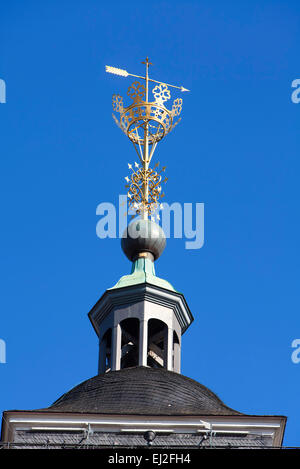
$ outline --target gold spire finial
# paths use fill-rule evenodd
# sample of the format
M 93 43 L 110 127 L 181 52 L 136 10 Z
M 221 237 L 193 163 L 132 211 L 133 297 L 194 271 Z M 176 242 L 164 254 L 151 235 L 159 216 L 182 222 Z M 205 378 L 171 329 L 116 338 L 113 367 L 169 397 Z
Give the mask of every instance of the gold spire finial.
M 145 61 L 141 62 L 142 64 L 146 64 L 147 67 L 149 67 L 149 65 L 153 65 L 150 61 L 149 63 L 149 59 L 150 58 L 146 57 Z
M 149 78 L 149 66 L 153 65 L 148 57 L 141 63 L 146 65 L 146 77 L 131 74 L 124 70 L 106 65 L 106 71 L 124 77 L 131 76 L 145 80 L 145 86 L 138 81 L 134 81 L 128 88 L 127 95 L 132 99 L 133 103 L 124 108 L 123 99 L 120 95 L 114 95 L 112 100 L 113 110 L 120 114 L 120 120 L 113 114 L 114 121 L 128 137 L 133 144 L 141 164 L 141 168 L 136 162 L 134 170 L 131 164 L 128 168 L 132 170 L 130 177 L 126 176 L 129 202 L 129 206 L 145 219 L 156 211 L 159 205 L 159 201 L 164 195 L 161 188 L 162 179 L 161 174 L 165 169 L 165 167 L 159 172 L 149 168 L 150 163 L 158 142 L 178 124 L 182 118 L 178 118 L 182 109 L 182 98 L 174 99 L 171 111 L 165 107 L 165 102 L 171 98 L 169 87 L 177 88 L 183 92 L 188 90 L 182 86 L 171 85 Z M 158 83 L 152 90 L 154 101 L 149 101 L 149 82 Z M 166 182 L 167 178 L 162 181 Z

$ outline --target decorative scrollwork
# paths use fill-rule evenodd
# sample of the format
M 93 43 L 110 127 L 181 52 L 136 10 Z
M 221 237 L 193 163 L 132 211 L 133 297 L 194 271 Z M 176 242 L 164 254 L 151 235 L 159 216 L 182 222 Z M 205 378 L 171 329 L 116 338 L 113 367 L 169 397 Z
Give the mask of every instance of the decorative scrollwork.
M 137 81 L 135 81 L 135 83 L 134 81 L 128 89 L 127 94 L 127 95 L 131 97 L 132 100 L 136 103 L 140 103 L 145 95 L 145 92 L 146 90 L 144 85 Z
M 162 84 L 157 85 L 152 91 L 156 102 L 162 104 L 169 99 L 170 99 L 171 95 L 169 90 L 166 84 L 160 83 Z
M 112 103 L 113 109 L 114 110 L 117 112 L 122 113 L 124 108 L 123 107 L 123 97 L 119 95 L 113 95 L 112 99 Z
M 160 187 L 161 181 L 161 175 L 153 170 L 150 170 L 149 179 L 149 191 L 150 205 L 151 203 L 156 205 L 158 201 L 161 196 L 161 185 Z
M 172 108 L 172 115 L 175 116 L 179 116 L 181 112 L 182 108 L 182 99 L 180 98 L 178 98 L 174 100 Z
M 129 166 L 132 171 L 131 177 L 124 178 L 130 183 L 126 186 L 128 189 L 129 206 L 135 210 L 138 215 L 144 210 L 150 214 L 149 215 L 157 210 L 159 199 L 164 196 L 161 185 L 162 181 L 162 177 L 161 173 L 165 171 L 165 166 L 159 173 L 153 169 L 139 168 L 135 171 L 130 164 Z M 144 190 L 147 185 L 147 196 L 145 195 Z M 165 178 L 163 182 L 166 182 L 167 178 Z M 136 162 L 136 168 L 138 165 Z
M 160 119 L 164 114 L 165 113 L 164 110 L 158 107 L 154 106 L 152 106 L 151 109 L 151 116 L 156 117 L 154 118 Z

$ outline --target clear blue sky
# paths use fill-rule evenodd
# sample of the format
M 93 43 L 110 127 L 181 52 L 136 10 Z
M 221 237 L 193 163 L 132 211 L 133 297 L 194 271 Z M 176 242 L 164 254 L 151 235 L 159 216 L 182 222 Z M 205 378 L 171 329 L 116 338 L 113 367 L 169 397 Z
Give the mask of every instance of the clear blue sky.
M 299 34 L 300 3 L 296 0 L 206 1 L 163 1 L 139 2 L 79 0 L 7 1 L 1 3 L 0 32 L 0 76 L 7 84 L 7 104 L 0 104 L 1 276 L 1 310 L 0 337 L 7 343 L 7 364 L 0 364 L 0 410 L 44 408 L 76 384 L 97 374 L 97 339 L 86 315 L 103 292 L 131 269 L 120 249 L 119 240 L 101 240 L 96 237 L 96 206 L 103 201 L 115 203 L 124 186 L 127 162 L 136 159 L 133 148 L 111 119 L 111 95 L 116 92 L 125 95 L 129 80 L 105 74 L 104 64 L 119 66 L 139 74 L 143 73 L 142 59 L 148 54 L 154 64 L 152 77 L 181 84 L 193 91 L 184 96 L 183 121 L 158 147 L 156 158 L 167 165 L 167 202 L 205 202 L 205 245 L 198 251 L 185 251 L 183 240 L 170 240 L 165 252 L 157 264 L 157 274 L 168 280 L 185 295 L 195 320 L 183 339 L 183 373 L 208 386 L 228 405 L 242 412 L 253 414 L 278 414 L 288 416 L 284 445 L 300 445 L 299 365 L 291 363 L 291 340 L 300 337 L 299 299 L 299 150 L 300 106 L 291 102 L 291 81 L 300 77 Z

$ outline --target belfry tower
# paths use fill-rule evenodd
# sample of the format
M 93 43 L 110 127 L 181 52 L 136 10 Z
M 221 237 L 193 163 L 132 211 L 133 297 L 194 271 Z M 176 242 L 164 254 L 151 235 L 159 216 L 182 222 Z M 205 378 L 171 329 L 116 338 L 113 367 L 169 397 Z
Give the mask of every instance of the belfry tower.
M 149 77 L 149 58 L 142 63 L 146 66 L 145 76 L 132 75 L 125 70 L 107 66 L 105 71 L 124 77 L 132 76 L 143 81 L 135 81 L 129 86 L 127 94 L 132 101 L 126 108 L 120 95 L 113 95 L 113 110 L 119 114 L 119 119 L 113 114 L 114 120 L 132 143 L 138 160 L 128 166 L 130 174 L 125 177 L 129 207 L 135 212 L 134 219 L 123 233 L 121 244 L 124 253 L 132 264 L 131 273 L 122 277 L 112 288 L 108 288 L 89 313 L 89 318 L 99 339 L 99 355 L 98 374 L 74 387 L 46 408 L 31 410 L 13 410 L 4 412 L 2 424 L 1 445 L 6 448 L 128 448 L 152 445 L 165 448 L 240 447 L 255 448 L 281 446 L 287 417 L 246 415 L 227 406 L 207 387 L 181 374 L 181 337 L 194 320 L 183 294 L 176 291 L 169 282 L 155 275 L 155 262 L 165 249 L 166 237 L 158 223 L 163 195 L 162 185 L 167 179 L 164 175 L 166 167 L 159 168 L 159 162 L 151 165 L 153 156 L 159 142 L 179 123 L 183 100 L 176 97 L 170 110 L 165 105 L 171 96 L 169 88 L 174 88 L 186 93 L 186 88 L 157 81 Z

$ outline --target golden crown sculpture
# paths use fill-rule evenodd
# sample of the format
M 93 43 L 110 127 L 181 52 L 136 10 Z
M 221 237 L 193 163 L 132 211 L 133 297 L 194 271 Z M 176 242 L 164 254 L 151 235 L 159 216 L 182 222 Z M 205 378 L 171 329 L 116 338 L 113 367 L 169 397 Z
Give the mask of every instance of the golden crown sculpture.
M 128 137 L 133 144 L 139 158 L 141 166 L 135 162 L 134 167 L 130 164 L 127 165 L 132 172 L 130 177 L 126 176 L 125 179 L 128 184 L 125 186 L 128 191 L 129 205 L 134 211 L 145 219 L 156 211 L 159 205 L 159 201 L 164 195 L 161 186 L 161 182 L 166 182 L 167 178 L 162 181 L 162 174 L 165 170 L 164 166 L 160 172 L 148 167 L 158 142 L 174 128 L 181 121 L 180 115 L 182 108 L 182 99 L 178 98 L 173 101 L 172 110 L 165 108 L 165 102 L 171 98 L 169 87 L 177 88 L 183 91 L 190 91 L 185 88 L 156 81 L 150 78 L 148 73 L 149 65 L 152 65 L 147 56 L 146 61 L 141 63 L 146 64 L 146 76 L 144 77 L 129 73 L 125 70 L 110 66 L 106 66 L 106 71 L 124 77 L 131 76 L 145 80 L 145 86 L 139 81 L 135 81 L 128 87 L 127 95 L 134 101 L 128 106 L 124 108 L 123 97 L 117 94 L 113 95 L 112 102 L 113 110 L 119 113 L 120 120 L 113 114 L 114 121 Z M 153 101 L 149 101 L 149 82 L 153 82 L 157 85 L 152 89 Z M 158 168 L 158 162 L 154 168 Z
M 159 141 L 175 127 L 180 120 L 180 118 L 175 121 L 175 118 L 180 115 L 182 108 L 182 99 L 178 98 L 174 100 L 171 110 L 167 109 L 164 103 L 171 98 L 171 94 L 167 85 L 162 83 L 154 87 L 152 91 L 155 100 L 151 102 L 144 100 L 146 93 L 146 87 L 138 81 L 134 81 L 128 88 L 127 94 L 134 102 L 127 107 L 124 107 L 122 96 L 114 94 L 112 100 L 113 110 L 120 113 L 120 122 L 113 113 L 114 119 L 121 129 L 129 138 L 133 143 L 140 144 L 144 144 L 144 126 L 146 122 L 148 123 L 149 139 L 149 144 L 153 144 Z

